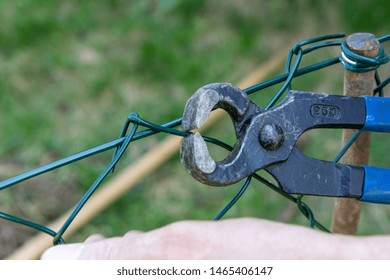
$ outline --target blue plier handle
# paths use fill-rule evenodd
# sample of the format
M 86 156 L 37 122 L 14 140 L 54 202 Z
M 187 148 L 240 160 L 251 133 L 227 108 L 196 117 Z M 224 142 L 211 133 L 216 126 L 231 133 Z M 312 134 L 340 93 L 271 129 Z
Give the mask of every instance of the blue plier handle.
M 264 110 L 255 104 L 244 92 L 228 83 L 215 83 L 200 88 L 188 101 L 184 110 L 182 128 L 187 131 L 196 130 L 206 121 L 211 111 L 217 108 L 225 110 L 230 116 L 234 124 L 237 140 L 230 154 L 223 161 L 215 162 L 210 155 L 205 142 L 198 131 L 184 138 L 181 143 L 181 161 L 189 173 L 199 181 L 211 186 L 223 186 L 235 183 L 261 169 L 265 170 L 273 175 L 285 192 L 295 194 L 301 194 L 340 197 L 352 197 L 364 201 L 390 204 L 390 169 L 366 166 L 355 166 L 314 159 L 303 155 L 296 146 L 299 136 L 307 130 L 315 128 L 351 128 L 374 132 L 390 132 L 390 98 L 382 98 L 369 96 L 354 97 L 295 91 L 290 91 L 282 102 L 273 109 Z

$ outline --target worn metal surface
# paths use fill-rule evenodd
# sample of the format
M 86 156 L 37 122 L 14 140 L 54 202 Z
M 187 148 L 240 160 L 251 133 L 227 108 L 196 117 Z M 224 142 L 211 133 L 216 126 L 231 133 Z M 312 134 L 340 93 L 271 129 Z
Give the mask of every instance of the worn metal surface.
M 182 128 L 187 131 L 194 130 L 200 128 L 207 119 L 212 110 L 218 108 L 224 109 L 229 115 L 233 122 L 236 134 L 237 142 L 232 151 L 224 161 L 216 163 L 210 156 L 205 142 L 199 133 L 195 133 L 182 139 L 180 151 L 181 160 L 186 169 L 193 177 L 202 182 L 209 185 L 226 185 L 238 181 L 243 175 L 232 172 L 238 164 L 246 164 L 245 154 L 240 156 L 242 139 L 246 136 L 248 127 L 251 122 L 251 118 L 263 110 L 251 101 L 246 94 L 239 89 L 227 83 L 216 83 L 204 86 L 195 92 L 193 96 L 187 101 L 183 115 Z M 242 171 L 246 170 L 243 167 Z
M 254 104 L 245 93 L 229 84 L 221 83 L 204 86 L 193 95 L 186 105 L 183 117 L 183 129 L 190 130 L 199 128 L 206 120 L 209 114 L 213 109 L 222 108 L 230 115 L 236 130 L 237 141 L 229 155 L 223 161 L 215 162 L 209 154 L 206 144 L 198 132 L 184 138 L 181 144 L 181 160 L 188 172 L 196 179 L 206 184 L 214 186 L 225 186 L 236 182 L 263 168 L 269 171 L 281 184 L 284 190 L 290 193 L 301 193 L 317 195 L 358 197 L 362 196 L 362 188 L 364 172 L 362 168 L 343 165 L 311 159 L 300 153 L 295 146 L 297 140 L 301 134 L 307 130 L 315 128 L 362 128 L 366 120 L 365 103 L 364 98 L 358 98 L 298 91 L 290 91 L 286 97 L 277 107 L 266 111 Z
M 294 148 L 286 161 L 271 165 L 265 168 L 268 172 L 272 174 L 285 192 L 293 194 L 316 195 L 338 197 L 343 197 L 360 198 L 363 193 L 365 171 L 362 167 L 353 166 L 314 159 L 306 156 L 300 152 L 297 148 Z

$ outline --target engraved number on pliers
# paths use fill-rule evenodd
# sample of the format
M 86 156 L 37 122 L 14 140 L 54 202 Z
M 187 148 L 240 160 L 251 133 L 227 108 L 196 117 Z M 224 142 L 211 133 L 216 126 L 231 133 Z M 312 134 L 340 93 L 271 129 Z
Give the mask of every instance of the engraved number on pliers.
M 313 117 L 318 118 L 338 119 L 340 116 L 340 109 L 336 106 L 328 105 L 316 104 L 311 106 L 310 112 Z

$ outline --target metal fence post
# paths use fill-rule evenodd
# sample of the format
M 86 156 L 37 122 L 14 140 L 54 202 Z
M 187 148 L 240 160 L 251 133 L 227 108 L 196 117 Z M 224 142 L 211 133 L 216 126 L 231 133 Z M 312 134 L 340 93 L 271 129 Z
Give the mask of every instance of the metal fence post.
M 332 232 L 352 235 L 356 234 L 359 221 L 360 211 L 360 202 L 354 199 L 346 198 L 337 198 L 335 202 L 332 225 Z M 344 75 L 344 95 L 353 96 L 370 95 L 373 91 L 375 83 L 375 71 L 363 72 L 361 73 L 345 70 Z M 374 35 L 367 33 L 355 33 L 346 38 L 347 47 L 352 51 L 360 55 L 368 57 L 375 57 L 378 53 L 380 44 Z M 340 162 L 355 165 L 367 165 L 369 157 L 370 135 L 364 132 L 358 138 L 341 159 Z M 344 129 L 342 140 L 343 145 L 350 139 L 355 132 L 354 130 Z

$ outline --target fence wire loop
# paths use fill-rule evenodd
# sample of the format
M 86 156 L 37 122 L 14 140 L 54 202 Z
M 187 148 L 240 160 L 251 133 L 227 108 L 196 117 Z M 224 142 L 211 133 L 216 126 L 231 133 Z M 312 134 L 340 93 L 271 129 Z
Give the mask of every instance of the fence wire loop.
M 383 97 L 383 89 L 390 83 L 390 75 L 382 83 L 377 69 L 390 60 L 381 44 L 378 55 L 374 58 L 369 58 L 358 55 L 349 50 L 344 39 L 345 35 L 341 33 L 323 36 L 298 42 L 291 49 L 286 60 L 285 73 L 279 76 L 244 89 L 244 93 L 251 94 L 281 83 L 283 84 L 264 109 L 268 109 L 275 105 L 286 91 L 292 89 L 292 82 L 294 78 L 340 63 L 348 70 L 362 72 L 376 70 L 375 78 L 377 85 L 373 93 Z M 117 164 L 131 143 L 162 132 L 183 137 L 185 137 L 192 133 L 175 128 L 182 123 L 181 117 L 161 125 L 143 119 L 136 113 L 130 113 L 127 118 L 120 133 L 118 138 L 106 143 L 26 172 L 0 182 L 0 191 L 37 176 L 94 155 L 110 150 L 115 149 L 111 160 L 75 206 L 65 222 L 57 232 L 37 223 L 5 213 L 0 212 L 0 218 L 36 229 L 53 237 L 53 244 L 61 244 L 65 242 L 62 237 L 67 229 L 79 212 L 110 172 L 113 172 Z M 296 204 L 301 213 L 308 219 L 309 227 L 315 227 L 323 231 L 330 231 L 318 221 L 317 221 L 311 208 L 303 201 L 304 195 L 295 196 L 284 192 L 280 186 L 255 173 L 247 178 L 237 193 L 214 218 L 215 221 L 221 219 L 245 192 L 254 181 L 266 186 Z M 341 47 L 342 52 L 340 56 L 324 60 L 302 68 L 300 66 L 302 59 L 305 54 L 311 53 L 321 48 L 336 47 Z M 333 162 L 337 162 L 357 138 L 361 131 L 357 131 L 334 159 Z M 218 139 L 203 136 L 205 141 L 231 151 L 232 147 Z M 380 44 L 390 40 L 390 34 L 378 38 Z
M 374 58 L 366 57 L 350 50 L 347 45 L 346 41 L 341 42 L 341 54 L 339 58 L 345 69 L 354 72 L 367 72 L 377 70 L 381 65 L 386 64 L 389 60 L 389 56 L 386 54 L 382 45 L 379 46 L 379 50 L 378 54 Z

